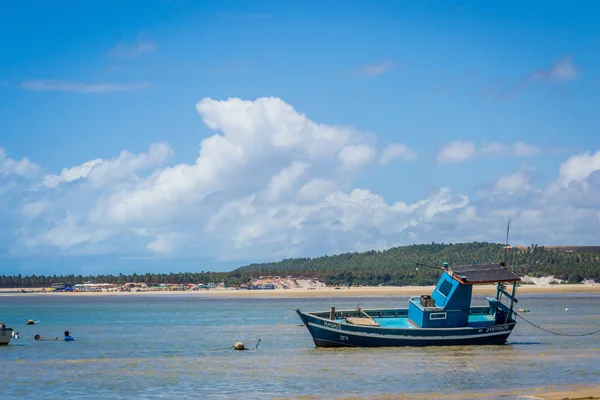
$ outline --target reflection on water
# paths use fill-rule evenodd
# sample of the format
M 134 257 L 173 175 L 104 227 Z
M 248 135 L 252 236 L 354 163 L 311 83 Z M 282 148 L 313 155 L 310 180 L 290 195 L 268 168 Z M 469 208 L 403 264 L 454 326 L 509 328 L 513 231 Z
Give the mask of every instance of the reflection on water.
M 163 296 L 77 297 L 42 295 L 2 297 L 1 320 L 21 333 L 21 339 L 0 351 L 3 361 L 11 365 L 5 372 L 1 392 L 8 395 L 32 397 L 61 398 L 66 396 L 159 398 L 164 397 L 263 398 L 301 396 L 318 398 L 419 395 L 430 397 L 438 393 L 484 392 L 503 391 L 516 384 L 520 387 L 542 387 L 560 384 L 591 385 L 600 381 L 600 335 L 577 338 L 554 337 L 519 320 L 508 345 L 410 348 L 316 349 L 308 333 L 295 316 L 278 325 L 296 306 L 308 310 L 326 309 L 331 305 L 341 308 L 355 308 L 357 299 L 209 299 L 198 296 Z M 600 296 L 529 295 L 521 298 L 520 306 L 533 310 L 525 317 L 549 329 L 564 332 L 581 332 L 599 329 Z M 407 297 L 360 298 L 362 307 L 396 307 L 407 302 Z M 68 328 L 77 341 L 70 343 L 59 341 L 38 342 L 33 340 L 34 333 L 49 337 L 60 336 Z M 262 335 L 266 335 L 256 351 L 236 352 L 228 349 L 238 340 L 252 348 Z M 28 319 L 41 320 L 37 325 L 24 325 Z M 564 311 L 567 302 L 570 312 Z

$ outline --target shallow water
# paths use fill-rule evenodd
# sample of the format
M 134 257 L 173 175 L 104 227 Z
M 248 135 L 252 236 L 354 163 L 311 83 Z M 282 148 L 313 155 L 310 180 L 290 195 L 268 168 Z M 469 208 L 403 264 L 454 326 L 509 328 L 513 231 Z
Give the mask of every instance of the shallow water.
M 104 398 L 163 398 L 167 397 L 238 398 L 264 398 L 310 396 L 316 398 L 331 398 L 348 396 L 453 394 L 469 392 L 495 393 L 512 389 L 535 388 L 565 385 L 596 385 L 600 380 L 600 334 L 578 338 L 553 336 L 520 321 L 507 344 L 502 346 L 353 349 L 317 349 L 296 314 L 280 324 L 297 306 L 308 311 L 323 310 L 334 304 L 338 309 L 348 308 L 403 307 L 409 297 L 312 299 L 228 299 L 191 295 L 74 296 L 42 295 L 0 296 L 0 320 L 20 333 L 22 339 L 0 349 L 0 356 L 7 366 L 1 375 L 0 394 L 50 399 L 70 396 Z M 533 310 L 523 316 L 547 329 L 570 333 L 579 333 L 600 329 L 600 295 L 523 295 L 518 307 Z M 239 340 L 252 348 L 261 336 L 265 336 L 257 351 L 238 352 L 226 349 Z M 67 328 L 76 341 L 35 341 L 32 336 L 60 337 Z M 36 325 L 24 325 L 28 319 L 40 320 Z M 485 304 L 484 297 L 478 297 L 475 303 Z

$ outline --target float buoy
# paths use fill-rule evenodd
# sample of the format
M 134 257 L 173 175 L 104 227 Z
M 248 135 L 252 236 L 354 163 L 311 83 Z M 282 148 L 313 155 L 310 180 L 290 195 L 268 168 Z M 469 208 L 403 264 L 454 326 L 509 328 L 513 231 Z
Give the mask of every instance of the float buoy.
M 32 319 L 29 319 L 26 323 L 28 325 L 32 325 L 36 322 Z
M 245 347 L 243 343 L 241 342 L 236 342 L 233 347 L 235 351 L 236 350 L 245 350 Z
M 567 308 L 565 308 L 565 311 L 569 311 L 569 309 Z

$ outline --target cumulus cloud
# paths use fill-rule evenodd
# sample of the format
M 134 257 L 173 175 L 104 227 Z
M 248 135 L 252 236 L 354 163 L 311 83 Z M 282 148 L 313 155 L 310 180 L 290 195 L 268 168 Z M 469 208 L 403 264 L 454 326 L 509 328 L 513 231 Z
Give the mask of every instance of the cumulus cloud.
M 31 178 L 36 175 L 39 171 L 39 166 L 32 162 L 27 158 L 23 158 L 20 160 L 16 160 L 8 157 L 4 149 L 0 147 L 0 176 L 8 176 L 15 175 L 20 176 L 24 178 Z
M 600 170 L 600 151 L 598 151 L 593 155 L 588 152 L 573 156 L 560 165 L 559 181 L 563 186 L 567 186 L 570 182 L 583 182 L 594 172 Z
M 151 242 L 146 245 L 146 248 L 150 250 L 155 253 L 161 253 L 165 254 L 172 253 L 181 240 L 182 235 L 178 233 L 168 233 L 166 234 L 160 234 Z
M 101 242 L 111 236 L 111 232 L 106 229 L 90 229 L 79 217 L 67 212 L 64 218 L 57 223 L 45 230 L 25 238 L 25 243 L 29 246 L 33 247 L 38 246 L 46 246 L 57 247 L 63 249 L 67 249 L 83 243 L 90 243 L 92 244 Z
M 43 183 L 46 187 L 53 188 L 61 184 L 76 181 L 82 179 L 86 179 L 94 186 L 101 186 L 110 181 L 115 181 L 132 175 L 141 170 L 162 164 L 172 155 L 172 151 L 168 144 L 164 143 L 157 143 L 151 145 L 147 153 L 141 153 L 137 155 L 132 154 L 126 151 L 122 151 L 118 157 L 109 160 L 99 159 L 94 159 L 70 168 L 64 168 L 59 175 L 45 175 Z
M 445 147 L 441 149 L 437 156 L 437 162 L 441 164 L 458 163 L 464 162 L 475 155 L 476 148 L 474 143 L 466 141 L 450 141 Z
M 455 196 L 448 188 L 443 188 L 426 199 L 410 204 L 400 202 L 389 204 L 380 196 L 366 189 L 355 189 L 348 193 L 337 190 L 323 197 L 314 198 L 310 204 L 299 204 L 291 202 L 265 207 L 256 196 L 250 196 L 241 200 L 235 200 L 224 206 L 209 222 L 209 231 L 223 239 L 226 246 L 232 246 L 239 254 L 248 257 L 259 248 L 274 246 L 280 252 L 280 256 L 288 256 L 310 252 L 312 247 L 325 245 L 334 246 L 342 246 L 346 251 L 353 249 L 353 245 L 370 238 L 373 233 L 379 236 L 400 234 L 419 225 L 430 225 L 438 215 L 465 207 L 469 200 L 464 196 Z M 349 242 L 344 245 L 337 241 L 343 237 Z M 325 240 L 320 242 L 314 239 Z
M 267 201 L 278 201 L 282 194 L 291 190 L 294 184 L 305 172 L 309 165 L 306 163 L 295 161 L 287 167 L 281 170 L 279 173 L 272 177 L 265 192 L 265 197 Z
M 350 169 L 359 168 L 364 166 L 371 162 L 375 158 L 376 154 L 376 150 L 370 146 L 362 144 L 364 145 L 355 145 L 347 146 L 342 149 L 338 155 L 338 157 L 342 165 L 342 167 Z
M 494 190 L 499 193 L 506 194 L 514 194 L 520 192 L 527 191 L 531 188 L 530 184 L 532 177 L 530 171 L 525 164 L 519 170 L 513 173 L 509 174 L 503 175 L 497 178 L 494 184 Z
M 352 188 L 351 183 L 355 174 L 376 159 L 377 152 L 369 142 L 372 138 L 352 128 L 315 123 L 278 98 L 262 98 L 254 101 L 202 99 L 196 107 L 205 124 L 216 133 L 202 140 L 196 162 L 157 168 L 172 152 L 166 144 L 153 145 L 148 152 L 136 155 L 126 152 L 113 159 L 94 159 L 44 178 L 47 198 L 26 203 L 21 210 L 31 221 L 44 221 L 44 230 L 36 232 L 33 222 L 24 229 L 24 243 L 30 246 L 53 246 L 64 249 L 121 240 L 133 234 L 141 239 L 135 243 L 150 252 L 167 254 L 173 251 L 190 251 L 192 241 L 204 243 L 203 250 L 219 257 L 238 259 L 251 254 L 291 256 L 313 250 L 315 242 L 325 249 L 339 248 L 350 249 L 358 242 L 365 243 L 374 232 L 400 233 L 412 227 L 431 223 L 437 216 L 465 206 L 467 198 L 444 188 L 421 200 L 408 204 L 401 202 L 389 204 L 380 196 L 367 189 Z M 388 147 L 386 158 L 413 159 L 413 151 L 401 145 Z M 137 177 L 135 173 L 145 168 L 155 168 L 147 177 Z M 182 241 L 186 236 L 195 240 Z M 51 190 L 63 186 L 63 191 Z
M 387 146 L 382 152 L 379 161 L 381 165 L 386 165 L 396 159 L 399 159 L 403 161 L 413 161 L 417 159 L 417 153 L 413 150 L 403 144 L 397 143 L 392 143 Z
M 461 163 L 470 159 L 476 156 L 497 157 L 518 157 L 523 158 L 538 155 L 541 151 L 538 147 L 519 141 L 511 145 L 504 144 L 496 142 L 485 142 L 478 148 L 475 143 L 467 141 L 451 141 L 438 153 L 437 158 L 438 163 L 442 164 L 457 163 Z
M 343 149 L 360 141 L 360 136 L 351 128 L 323 125 L 312 122 L 278 98 L 263 98 L 255 101 L 245 101 L 238 99 L 220 101 L 205 99 L 197 103 L 197 109 L 208 127 L 219 132 L 201 142 L 199 156 L 193 164 L 181 164 L 156 171 L 152 176 L 138 183 L 135 188 L 114 193 L 106 204 L 101 205 L 98 211 L 105 218 L 118 221 L 142 219 L 159 214 L 169 215 L 180 209 L 182 203 L 199 203 L 209 196 L 226 191 L 233 191 L 249 188 L 253 190 L 262 188 L 291 161 L 303 163 L 327 163 Z M 366 149 L 359 147 L 342 159 L 355 167 L 369 158 L 361 153 Z
M 384 249 L 387 245 L 474 240 L 502 240 L 507 218 L 514 220 L 514 243 L 573 243 L 574 238 L 598 237 L 598 206 L 600 199 L 599 153 L 583 153 L 566 160 L 557 171 L 557 181 L 569 184 L 543 187 L 525 164 L 515 172 L 505 171 L 490 179 L 488 189 L 474 196 L 457 193 L 450 187 L 434 188 L 407 201 L 402 190 L 395 193 L 400 198 L 390 201 L 367 186 L 355 187 L 355 177 L 376 159 L 377 153 L 370 137 L 349 127 L 326 125 L 313 121 L 279 98 L 263 98 L 252 101 L 233 99 L 219 101 L 206 98 L 197 103 L 197 112 L 214 134 L 201 141 L 197 159 L 168 166 L 163 166 L 172 151 L 166 144 L 154 144 L 147 152 L 136 154 L 124 152 L 112 159 L 94 159 L 45 177 L 41 190 L 23 198 L 17 210 L 21 218 L 18 244 L 31 251 L 51 249 L 59 253 L 70 252 L 106 254 L 107 249 L 117 249 L 133 256 L 167 257 L 171 254 L 247 262 L 360 250 L 371 244 Z M 453 142 L 440 157 L 445 162 L 457 162 L 476 156 L 507 155 L 522 157 L 536 153 L 529 144 L 485 144 L 478 148 L 473 142 Z M 411 152 L 400 144 L 383 150 L 378 160 L 413 159 Z

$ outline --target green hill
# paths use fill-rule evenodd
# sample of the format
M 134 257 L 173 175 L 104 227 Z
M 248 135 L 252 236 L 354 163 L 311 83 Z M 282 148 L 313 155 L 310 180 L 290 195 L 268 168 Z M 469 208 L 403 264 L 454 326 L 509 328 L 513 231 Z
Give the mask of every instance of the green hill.
M 474 263 L 501 262 L 504 258 L 504 245 L 474 241 L 473 243 L 415 245 L 398 247 L 383 251 L 369 251 L 361 253 L 351 253 L 313 258 L 288 259 L 278 262 L 255 264 L 242 267 L 236 270 L 242 274 L 257 275 L 304 276 L 319 279 L 329 284 L 398 285 L 425 285 L 434 284 L 439 276 L 439 272 L 428 268 L 416 268 L 417 262 L 440 267 L 445 260 L 451 265 Z M 600 281 L 600 253 L 584 253 L 549 251 L 540 246 L 533 245 L 529 247 L 513 248 L 508 250 L 508 265 L 514 268 L 516 273 L 537 276 L 553 275 L 558 278 L 571 282 L 580 282 L 585 279 Z
M 439 270 L 422 267 L 416 268 L 418 262 L 440 268 L 445 260 L 451 265 L 475 263 L 501 262 L 504 258 L 504 245 L 481 242 L 469 243 L 414 245 L 398 247 L 383 251 L 356 252 L 323 257 L 287 259 L 277 262 L 246 265 L 230 272 L 189 272 L 162 274 L 149 274 L 83 276 L 79 275 L 55 276 L 0 276 L 0 287 L 37 287 L 48 286 L 60 282 L 74 284 L 89 281 L 123 284 L 127 282 L 145 282 L 149 284 L 170 283 L 196 283 L 225 282 L 228 286 L 247 283 L 252 279 L 262 275 L 316 278 L 328 284 L 363 285 L 431 285 L 436 283 L 439 277 Z M 532 245 L 527 247 L 518 246 L 508 250 L 508 264 L 518 274 L 538 277 L 551 275 L 574 284 L 589 278 L 600 283 L 600 252 L 594 251 L 592 247 L 587 247 L 581 251 L 574 247 L 555 248 L 547 249 L 542 246 Z

